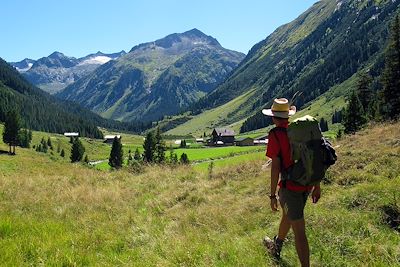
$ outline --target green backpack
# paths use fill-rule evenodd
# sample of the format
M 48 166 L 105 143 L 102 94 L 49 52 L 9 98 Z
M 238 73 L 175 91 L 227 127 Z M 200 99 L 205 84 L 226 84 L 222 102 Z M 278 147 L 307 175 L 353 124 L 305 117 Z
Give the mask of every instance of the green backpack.
M 323 137 L 317 120 L 309 115 L 297 119 L 290 123 L 287 132 L 291 148 L 292 158 L 294 164 L 286 170 L 282 170 L 282 180 L 290 180 L 305 186 L 317 185 L 325 176 L 325 173 L 329 166 L 333 165 L 336 162 L 337 158 L 335 151 L 331 144 Z

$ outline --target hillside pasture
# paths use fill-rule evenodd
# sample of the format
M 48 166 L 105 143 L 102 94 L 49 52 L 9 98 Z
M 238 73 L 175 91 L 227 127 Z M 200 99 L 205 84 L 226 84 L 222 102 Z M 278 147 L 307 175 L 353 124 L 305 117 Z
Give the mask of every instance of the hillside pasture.
M 72 164 L 32 150 L 17 148 L 17 155 L 0 154 L 0 265 L 5 266 L 240 266 L 273 266 L 277 264 L 266 254 L 260 240 L 266 235 L 273 236 L 279 224 L 279 213 L 271 212 L 269 206 L 269 168 L 263 167 L 266 159 L 249 157 L 260 152 L 241 155 L 247 159 L 225 167 L 215 168 L 209 176 L 207 165 L 200 172 L 191 166 L 146 166 L 141 174 L 131 172 L 129 168 L 110 172 L 97 171 L 80 164 Z M 322 187 L 322 197 L 318 204 L 308 203 L 305 211 L 312 266 L 398 266 L 400 258 L 400 237 L 395 215 L 400 209 L 399 197 L 400 177 L 400 146 L 399 123 L 380 124 L 336 142 L 339 161 L 330 169 Z M 298 266 L 298 261 L 291 232 L 282 252 L 281 266 Z M 0 150 L 7 151 L 7 146 L 0 141 Z

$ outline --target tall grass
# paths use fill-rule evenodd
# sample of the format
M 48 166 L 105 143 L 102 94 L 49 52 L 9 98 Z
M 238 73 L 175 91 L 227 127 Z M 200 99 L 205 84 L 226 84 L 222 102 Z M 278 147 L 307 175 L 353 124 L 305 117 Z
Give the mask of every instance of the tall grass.
M 226 167 L 214 168 L 211 177 L 206 171 L 196 171 L 190 166 L 147 166 L 142 174 L 131 173 L 128 168 L 119 171 L 103 172 L 63 161 L 55 160 L 51 156 L 24 149 L 18 149 L 16 157 L 0 154 L 0 265 L 5 266 L 53 265 L 60 266 L 240 266 L 274 266 L 274 262 L 265 252 L 260 242 L 264 235 L 275 235 L 279 221 L 279 214 L 270 212 L 268 199 L 269 169 L 262 169 L 265 159 L 244 160 Z M 311 249 L 312 266 L 397 266 L 400 261 L 400 237 L 398 231 L 388 226 L 383 219 L 382 206 L 389 204 L 399 205 L 398 189 L 400 185 L 400 137 L 397 124 L 376 125 L 354 136 L 346 137 L 336 143 L 340 161 L 331 169 L 323 187 L 323 198 L 315 205 L 309 203 L 306 207 L 307 228 Z M 293 239 L 291 234 L 283 250 L 281 266 L 298 266 Z M 0 142 L 0 150 L 7 150 L 7 146 Z

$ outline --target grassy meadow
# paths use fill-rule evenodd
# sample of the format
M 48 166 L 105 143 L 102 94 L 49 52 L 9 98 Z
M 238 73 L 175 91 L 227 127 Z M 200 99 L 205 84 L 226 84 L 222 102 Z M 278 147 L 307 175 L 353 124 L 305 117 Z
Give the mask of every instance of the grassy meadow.
M 49 154 L 38 153 L 30 149 L 17 148 L 17 155 L 11 156 L 0 152 L 0 266 L 247 266 L 273 266 L 277 265 L 265 252 L 260 242 L 265 235 L 273 236 L 277 229 L 280 215 L 269 210 L 269 169 L 261 152 L 242 154 L 227 158 L 233 164 L 217 166 L 218 160 L 214 161 L 215 168 L 208 168 L 210 163 L 206 162 L 191 166 L 146 166 L 140 174 L 127 168 L 117 171 L 101 171 L 79 164 L 72 164 Z M 372 126 L 356 135 L 345 137 L 335 143 L 339 157 L 339 162 L 330 169 L 323 187 L 322 198 L 318 204 L 307 204 L 306 209 L 307 230 L 311 249 L 311 266 L 400 266 L 400 234 L 389 214 L 399 209 L 400 199 L 398 189 L 400 185 L 400 144 L 399 123 Z M 283 251 L 280 266 L 299 266 L 291 233 Z M 7 151 L 7 146 L 0 142 L 0 151 Z

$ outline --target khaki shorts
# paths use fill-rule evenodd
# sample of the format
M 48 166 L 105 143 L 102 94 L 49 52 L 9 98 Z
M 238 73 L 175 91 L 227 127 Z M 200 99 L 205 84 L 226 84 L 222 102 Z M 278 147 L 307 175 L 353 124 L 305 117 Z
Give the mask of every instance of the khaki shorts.
M 296 220 L 303 219 L 304 217 L 304 209 L 309 193 L 308 191 L 302 192 L 298 192 L 289 190 L 285 188 L 280 188 L 278 193 L 279 197 L 280 204 L 282 208 L 288 216 L 291 221 Z

